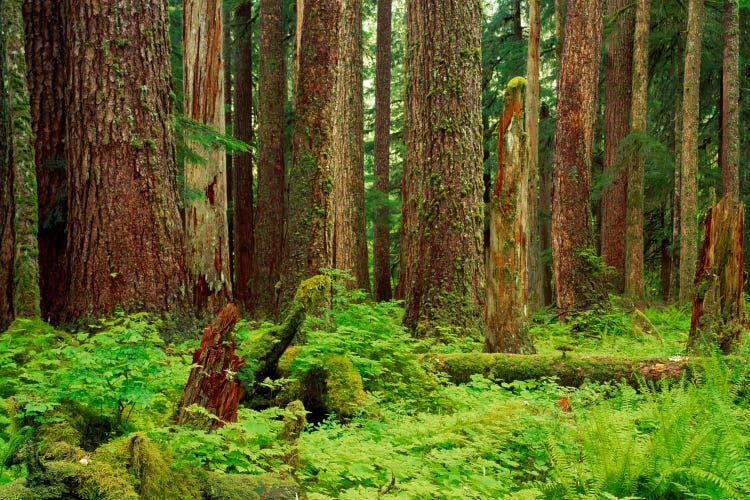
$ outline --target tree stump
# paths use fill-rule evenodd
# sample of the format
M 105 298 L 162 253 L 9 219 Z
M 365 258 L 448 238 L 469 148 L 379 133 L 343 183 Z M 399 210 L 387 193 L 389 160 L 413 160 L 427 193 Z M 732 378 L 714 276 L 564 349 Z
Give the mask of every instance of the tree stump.
M 725 196 L 718 204 L 711 208 L 706 217 L 704 231 L 704 240 L 700 254 L 694 283 L 693 304 L 690 333 L 688 343 L 688 349 L 694 352 L 716 345 L 727 355 L 739 341 L 744 328 L 745 308 L 743 293 L 744 279 L 744 206 L 730 196 Z
M 200 346 L 193 355 L 193 367 L 190 374 L 175 417 L 176 424 L 183 425 L 188 423 L 201 425 L 199 415 L 187 409 L 193 405 L 199 405 L 218 418 L 210 418 L 210 423 L 206 425 L 212 431 L 227 423 L 236 421 L 239 402 L 243 393 L 241 382 L 236 375 L 245 362 L 235 354 L 236 343 L 232 335 L 232 330 L 238 319 L 238 310 L 232 303 L 219 312 L 218 317 L 204 330 Z

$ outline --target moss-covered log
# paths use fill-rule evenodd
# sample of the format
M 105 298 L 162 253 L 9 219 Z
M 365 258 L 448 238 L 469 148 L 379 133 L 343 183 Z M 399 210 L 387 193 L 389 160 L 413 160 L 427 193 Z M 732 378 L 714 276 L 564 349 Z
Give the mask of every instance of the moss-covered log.
M 643 381 L 657 381 L 663 378 L 678 379 L 683 376 L 692 377 L 701 359 L 681 358 L 677 360 L 654 358 L 612 357 L 607 356 L 549 355 L 533 355 L 466 353 L 467 354 L 427 355 L 422 360 L 433 369 L 446 373 L 450 381 L 457 384 L 469 382 L 475 373 L 500 382 L 555 377 L 558 384 L 565 386 L 578 387 L 588 381 L 603 382 L 625 382 L 636 386 Z

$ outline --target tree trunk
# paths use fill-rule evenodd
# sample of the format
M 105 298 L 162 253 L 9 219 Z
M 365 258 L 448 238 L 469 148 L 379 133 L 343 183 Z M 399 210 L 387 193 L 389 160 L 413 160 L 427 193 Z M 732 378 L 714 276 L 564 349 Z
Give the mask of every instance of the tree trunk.
M 698 237 L 697 206 L 698 134 L 701 48 L 703 25 L 703 0 L 688 0 L 688 22 L 685 55 L 682 113 L 682 123 L 683 127 L 681 155 L 680 196 L 680 284 L 679 298 L 681 304 L 686 304 L 692 299 L 693 291 L 692 287 L 696 269 Z
M 552 305 L 555 301 L 553 293 L 552 280 L 552 265 L 551 258 L 552 246 L 551 231 L 552 197 L 553 143 L 554 139 L 550 138 L 545 146 L 541 148 L 539 176 L 539 205 L 537 217 L 537 230 L 540 238 L 542 283 L 542 294 L 541 302 L 542 306 Z M 544 126 L 554 129 L 553 119 L 550 115 L 547 104 L 541 106 L 540 115 L 540 128 Z
M 0 84 L 0 331 L 4 331 L 13 320 L 14 316 L 13 307 L 14 284 L 13 273 L 15 236 L 14 231 L 14 222 L 15 206 L 13 193 L 14 173 L 10 160 L 11 142 L 8 104 L 3 86 Z M 3 62 L 5 58 L 5 35 L 0 22 L 0 82 L 4 82 L 6 78 L 6 72 Z
M 63 44 L 63 31 L 62 2 L 54 0 L 25 0 L 23 6 L 26 56 L 32 127 L 35 138 L 35 149 L 38 207 L 38 240 L 41 306 L 41 313 L 44 318 L 55 320 L 62 314 L 68 294 L 70 278 L 66 263 L 68 195 L 65 155 L 66 91 L 66 68 L 69 55 Z
M 65 322 L 86 316 L 108 314 L 118 305 L 127 311 L 138 310 L 165 311 L 185 306 L 184 242 L 178 209 L 170 85 L 168 21 L 166 4 L 141 0 L 124 3 L 112 1 L 67 0 L 64 14 L 68 59 L 66 162 L 68 168 L 68 231 L 67 252 L 71 286 L 66 293 L 67 305 L 60 318 Z
M 249 310 L 253 308 L 254 274 L 253 266 L 254 240 L 253 174 L 252 154 L 248 152 L 235 156 L 233 174 L 233 224 L 235 236 L 234 247 L 234 274 L 236 285 L 234 292 L 236 301 L 242 309 Z M 251 144 L 253 138 L 252 115 L 253 106 L 252 87 L 252 3 L 246 0 L 235 10 L 235 21 L 236 25 L 234 58 L 235 64 L 235 94 L 234 135 L 238 139 Z
M 626 257 L 625 262 L 625 296 L 635 302 L 642 301 L 644 297 L 643 268 L 643 253 L 644 169 L 645 157 L 641 151 L 635 151 L 628 160 L 627 205 L 627 228 L 625 236 Z M 632 104 L 630 120 L 630 129 L 634 132 L 646 133 L 648 79 L 648 40 L 650 29 L 650 0 L 638 0 L 636 13 L 632 76 Z
M 31 318 L 40 318 L 39 268 L 37 239 L 38 223 L 37 186 L 29 95 L 27 83 L 23 25 L 21 0 L 2 0 L 2 9 L 3 29 L 5 37 L 5 78 L 9 111 L 11 147 L 10 159 L 14 171 L 15 221 L 14 312 L 16 317 Z
M 529 0 L 529 37 L 527 70 L 526 115 L 526 129 L 528 148 L 529 187 L 528 192 L 528 226 L 530 230 L 529 250 L 527 259 L 529 272 L 529 301 L 532 312 L 544 308 L 544 265 L 541 259 L 541 237 L 538 230 L 539 186 L 540 177 L 539 156 L 539 94 L 540 90 L 539 71 L 540 56 L 539 51 L 541 20 L 540 22 L 540 0 Z
M 194 305 L 199 314 L 213 315 L 231 299 L 231 277 L 229 270 L 226 178 L 226 157 L 222 149 L 207 149 L 192 141 L 188 146 L 205 159 L 204 163 L 185 162 L 185 218 L 186 258 Z M 222 2 L 218 0 L 183 0 L 183 33 L 184 103 L 185 115 L 194 120 L 211 126 L 221 133 L 225 132 L 224 113 L 224 84 L 222 46 L 223 39 L 222 18 Z M 243 228 L 235 226 L 235 231 L 240 235 Z
M 293 162 L 290 168 L 287 233 L 285 238 L 280 311 L 285 311 L 301 281 L 318 273 L 320 269 L 330 266 L 332 257 L 332 241 L 329 232 L 332 222 L 331 192 L 333 184 L 333 174 L 329 160 L 332 156 L 334 107 L 336 100 L 335 80 L 338 63 L 338 32 L 341 9 L 341 0 L 306 0 L 300 34 L 298 87 L 296 92 L 295 125 L 293 147 Z
M 602 24 L 601 16 L 602 4 L 596 0 L 572 0 L 569 5 L 558 87 L 558 104 L 555 137 L 553 176 L 554 188 L 552 224 L 553 256 L 557 306 L 562 318 L 570 311 L 583 309 L 606 300 L 602 271 L 598 266 L 591 224 L 591 211 L 589 203 L 591 158 L 593 143 L 593 131 L 596 114 L 597 91 Z
M 674 123 L 674 149 L 675 167 L 673 173 L 674 187 L 672 197 L 672 273 L 670 278 L 671 298 L 679 299 L 680 277 L 680 237 L 681 225 L 680 216 L 681 204 L 680 200 L 681 190 L 681 175 L 682 135 L 683 131 L 682 124 L 682 114 L 684 75 L 683 55 L 684 49 L 681 36 L 677 42 L 675 62 L 675 81 L 674 94 L 675 98 Z
M 193 355 L 192 368 L 175 416 L 175 421 L 178 425 L 195 424 L 208 430 L 214 430 L 237 420 L 238 407 L 243 391 L 240 379 L 236 376 L 245 362 L 235 354 L 236 343 L 232 333 L 238 318 L 237 308 L 233 304 L 229 304 L 220 311 L 217 318 L 204 330 L 200 345 Z M 206 422 L 201 422 L 200 414 L 190 411 L 190 405 L 197 405 L 205 409 L 216 417 Z
M 222 48 L 224 61 L 224 98 L 225 126 L 228 130 L 233 121 L 232 112 L 232 54 L 231 27 L 232 25 L 230 9 L 223 9 L 223 21 L 224 32 L 222 44 Z M 233 217 L 228 217 L 228 245 L 229 265 L 230 276 L 234 277 L 234 259 L 231 257 L 235 255 L 234 248 L 234 240 L 235 234 L 233 224 Z M 230 152 L 226 152 L 226 167 L 227 197 L 228 203 L 233 202 L 233 159 Z M 233 132 L 227 130 L 227 134 L 234 136 Z M 233 282 L 233 290 L 236 289 L 236 283 Z
M 745 305 L 743 293 L 744 279 L 744 207 L 730 192 L 718 204 L 711 208 L 706 217 L 704 231 L 704 239 L 696 272 L 690 334 L 688 341 L 688 349 L 694 352 L 717 346 L 727 355 L 739 344 L 745 328 Z
M 392 296 L 390 260 L 390 211 L 388 205 L 390 186 L 389 177 L 390 169 L 390 101 L 391 67 L 391 28 L 392 0 L 379 0 L 377 14 L 377 39 L 375 123 L 374 158 L 375 188 L 381 197 L 376 207 L 374 215 L 373 258 L 374 289 L 375 301 L 391 300 Z
M 561 68 L 563 45 L 564 45 L 565 31 L 565 26 L 567 17 L 568 5 L 568 0 L 555 0 L 554 4 L 555 14 L 555 26 L 556 42 L 555 46 L 556 52 L 556 59 L 558 67 L 558 74 Z
M 364 195 L 364 125 L 362 39 L 362 15 L 361 0 L 342 0 L 338 31 L 338 67 L 336 73 L 336 91 L 330 167 L 333 174 L 333 243 L 332 268 L 348 270 L 354 279 L 346 285 L 370 291 Z
M 738 0 L 724 0 L 723 27 L 723 59 L 721 105 L 721 120 L 720 163 L 722 171 L 722 195 L 730 194 L 739 200 L 739 168 L 740 146 L 739 126 L 740 122 L 739 111 L 739 99 L 740 95 L 739 78 L 739 15 Z
M 629 2 L 625 0 L 607 0 L 607 15 L 613 26 L 606 42 L 605 71 L 604 155 L 604 168 L 608 183 L 602 192 L 601 205 L 601 256 L 605 264 L 614 269 L 614 275 L 606 277 L 617 293 L 622 293 L 625 289 L 626 273 L 626 210 L 628 195 L 628 173 L 627 162 L 622 161 L 618 152 L 621 142 L 630 132 L 631 98 L 631 88 L 633 80 L 633 34 L 635 17 L 632 9 L 627 7 Z
M 278 293 L 275 287 L 280 278 L 283 241 L 284 205 L 285 135 L 286 71 L 284 33 L 283 0 L 261 0 L 259 16 L 259 37 L 258 124 L 258 160 L 257 205 L 254 248 L 253 307 L 258 317 L 275 317 L 278 311 Z
M 481 331 L 484 291 L 482 183 L 481 60 L 480 48 L 481 4 L 478 0 L 447 0 L 437 4 L 427 0 L 410 0 L 407 4 L 407 35 L 405 125 L 406 153 L 404 168 L 401 262 L 406 304 L 405 324 L 418 334 L 431 330 L 434 324 L 449 326 L 465 334 Z
M 528 329 L 528 248 L 530 236 L 528 215 L 529 199 L 528 195 L 529 175 L 526 135 L 524 130 L 523 97 L 526 81 L 518 76 L 510 81 L 505 92 L 503 113 L 498 128 L 498 170 L 490 208 L 490 247 L 487 262 L 487 274 L 485 324 L 485 352 L 533 353 L 534 349 Z

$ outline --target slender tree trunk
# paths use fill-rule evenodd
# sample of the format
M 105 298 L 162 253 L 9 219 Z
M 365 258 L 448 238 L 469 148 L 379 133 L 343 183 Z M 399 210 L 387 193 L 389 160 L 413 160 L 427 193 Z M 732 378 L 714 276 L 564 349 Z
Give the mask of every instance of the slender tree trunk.
M 62 2 L 55 0 L 25 0 L 23 6 L 26 56 L 32 127 L 35 138 L 35 149 L 38 207 L 38 240 L 41 302 L 41 311 L 44 318 L 59 318 L 65 305 L 70 282 L 66 255 L 68 196 L 64 143 L 66 112 L 66 69 L 69 55 L 63 44 L 63 33 Z
M 330 167 L 333 173 L 333 268 L 348 270 L 354 279 L 347 286 L 370 290 L 364 195 L 364 124 L 362 40 L 362 17 L 361 0 L 341 0 L 342 14 L 338 31 L 338 68 L 336 74 L 336 102 L 334 110 L 333 146 L 330 159 Z
M 628 160 L 627 212 L 626 251 L 625 268 L 626 272 L 625 295 L 633 301 L 640 301 L 644 299 L 643 269 L 643 240 L 644 168 L 645 159 L 642 152 L 637 151 Z M 650 29 L 650 0 L 638 0 L 636 9 L 635 36 L 633 55 L 632 88 L 632 105 L 630 121 L 630 127 L 633 132 L 646 133 L 648 78 L 648 40 Z
M 607 15 L 611 22 L 614 18 L 613 29 L 606 42 L 605 71 L 604 155 L 605 176 L 612 181 L 603 189 L 601 203 L 601 256 L 605 264 L 614 269 L 614 274 L 608 278 L 612 286 L 619 294 L 625 290 L 626 260 L 626 210 L 628 194 L 628 172 L 627 163 L 622 161 L 618 152 L 621 141 L 630 134 L 631 90 L 633 78 L 633 33 L 635 18 L 633 10 L 627 7 L 629 0 L 607 0 Z
M 224 99 L 225 125 L 227 129 L 233 124 L 232 107 L 232 67 L 231 14 L 230 9 L 223 9 L 223 20 L 224 34 L 222 46 L 224 62 Z M 234 198 L 233 187 L 233 159 L 231 154 L 227 151 L 226 156 L 226 169 L 227 197 L 228 203 L 232 203 Z M 233 216 L 228 218 L 228 248 L 230 276 L 234 277 L 234 233 Z M 234 134 L 227 130 L 227 134 L 234 136 Z M 233 282 L 233 289 L 236 289 L 236 283 Z M 230 208 L 229 213 L 233 213 Z
M 672 199 L 672 273 L 670 278 L 671 298 L 679 299 L 680 275 L 680 235 L 681 227 L 680 214 L 681 178 L 682 132 L 682 114 L 684 75 L 684 59 L 683 55 L 684 49 L 681 36 L 676 47 L 675 68 L 675 81 L 674 94 L 675 98 L 674 129 L 674 149 L 675 167 L 673 172 L 674 186 Z
M 14 226 L 15 203 L 13 194 L 14 174 L 10 159 L 11 144 L 9 116 L 9 108 L 3 86 L 0 83 L 0 331 L 4 331 L 13 320 L 14 316 L 13 306 L 14 284 L 13 272 L 14 266 L 14 245 L 15 241 Z M 6 78 L 6 72 L 3 62 L 5 58 L 5 35 L 0 21 L 0 82 L 4 82 Z
M 529 34 L 527 76 L 526 109 L 525 108 L 529 177 L 528 206 L 529 211 L 528 225 L 530 229 L 529 254 L 527 259 L 529 272 L 529 301 L 532 312 L 538 310 L 544 306 L 544 266 L 541 260 L 541 238 L 538 229 L 539 185 L 540 176 L 539 159 L 539 97 L 540 87 L 539 50 L 541 22 L 540 17 L 540 0 L 529 0 Z
M 381 198 L 375 210 L 374 221 L 373 254 L 374 280 L 374 298 L 379 301 L 390 300 L 392 296 L 390 264 L 390 213 L 387 201 L 389 197 L 390 151 L 390 95 L 391 73 L 391 26 L 392 4 L 391 0 L 378 0 L 377 31 L 376 88 L 374 165 L 376 179 L 375 187 Z
M 259 51 L 260 57 L 258 99 L 258 163 L 257 204 L 254 253 L 253 306 L 259 317 L 276 316 L 278 304 L 276 285 L 281 275 L 281 261 L 283 248 L 285 145 L 284 129 L 285 125 L 286 73 L 284 34 L 283 0 L 261 0 L 259 16 Z
M 589 203 L 591 158 L 596 105 L 602 25 L 602 3 L 597 0 L 572 0 L 569 4 L 558 87 L 558 104 L 555 135 L 553 178 L 554 186 L 552 229 L 554 270 L 558 310 L 563 318 L 570 311 L 583 309 L 606 300 L 602 273 L 595 263 L 595 246 L 591 223 L 591 211 Z
M 298 28 L 301 37 L 298 53 L 299 68 L 296 97 L 293 162 L 290 168 L 287 233 L 285 237 L 280 311 L 286 310 L 300 282 L 318 273 L 322 268 L 330 266 L 332 255 L 332 242 L 329 230 L 332 225 L 331 191 L 333 184 L 333 174 L 329 160 L 332 156 L 334 107 L 336 100 L 335 80 L 338 63 L 338 31 L 341 12 L 341 0 L 305 0 L 304 18 Z
M 513 78 L 505 91 L 503 114 L 498 127 L 498 171 L 490 207 L 490 247 L 487 262 L 486 310 L 485 315 L 485 352 L 530 353 L 534 350 L 528 328 L 528 248 L 530 236 L 528 207 L 529 203 L 528 189 L 530 174 L 528 166 L 526 134 L 524 130 L 523 97 L 526 81 L 522 78 Z
M 231 297 L 231 276 L 229 272 L 226 172 L 226 157 L 222 150 L 204 148 L 192 142 L 189 146 L 206 159 L 205 163 L 185 162 L 185 216 L 187 263 L 195 309 L 201 314 L 214 315 Z M 196 121 L 210 125 L 220 132 L 224 133 L 224 81 L 222 47 L 223 38 L 222 17 L 222 2 L 218 0 L 183 0 L 183 35 L 184 107 L 186 116 Z M 242 228 L 235 227 L 239 235 Z
M 739 159 L 740 155 L 739 114 L 739 98 L 740 94 L 739 79 L 739 15 L 738 0 L 724 0 L 723 27 L 723 59 L 721 105 L 721 134 L 720 163 L 722 171 L 722 191 L 724 195 L 731 194 L 734 198 L 739 199 Z
M 680 187 L 681 191 L 680 200 L 680 241 L 680 285 L 679 298 L 682 305 L 692 300 L 693 286 L 698 254 L 697 196 L 698 140 L 699 102 L 701 50 L 703 23 L 703 0 L 688 0 L 688 22 L 685 58 L 682 115 L 683 130 L 682 135 Z
M 14 170 L 15 224 L 14 312 L 16 317 L 31 318 L 38 318 L 40 314 L 39 268 L 37 238 L 38 226 L 37 186 L 35 169 L 34 144 L 31 122 L 31 115 L 26 70 L 22 9 L 22 0 L 2 0 L 0 11 L 5 39 L 5 77 L 9 112 L 10 128 L 11 163 Z
M 405 129 L 406 155 L 404 170 L 401 257 L 401 276 L 406 302 L 405 324 L 420 334 L 432 330 L 431 325 L 448 325 L 466 333 L 480 329 L 484 300 L 484 276 L 482 230 L 482 183 L 481 56 L 480 52 L 481 4 L 479 0 L 445 0 L 438 3 L 426 0 L 409 0 L 407 4 L 407 33 Z
M 68 166 L 69 206 L 67 253 L 71 279 L 66 308 L 60 318 L 65 322 L 89 315 L 110 314 L 117 305 L 130 310 L 166 311 L 184 306 L 188 300 L 185 295 L 184 242 L 178 209 L 170 85 L 168 22 L 166 3 L 137 0 L 128 2 L 81 0 L 66 0 L 64 17 L 68 59 L 66 162 Z
M 233 223 L 235 235 L 234 250 L 234 275 L 237 286 L 234 292 L 236 301 L 242 309 L 250 310 L 253 306 L 252 298 L 255 284 L 253 280 L 254 228 L 253 184 L 253 161 L 251 152 L 238 155 L 234 158 L 233 181 Z M 234 135 L 238 139 L 251 144 L 253 137 L 252 114 L 253 108 L 252 83 L 252 3 L 246 0 L 235 11 L 236 26 L 234 59 L 235 67 L 235 98 Z
M 542 292 L 540 305 L 545 306 L 555 303 L 552 284 L 552 268 L 551 255 L 552 247 L 551 228 L 552 200 L 553 140 L 551 139 L 545 147 L 540 149 L 545 155 L 540 155 L 539 170 L 539 205 L 537 217 L 537 225 L 540 242 L 541 253 L 540 258 L 542 262 L 541 269 L 542 273 L 541 280 Z M 544 104 L 540 110 L 540 126 L 546 126 L 554 129 L 548 106 Z M 544 256 L 551 256 L 546 260 Z
M 562 53 L 565 35 L 565 28 L 568 6 L 568 0 L 555 0 L 554 6 L 555 10 L 555 23 L 556 45 L 555 44 L 556 52 L 556 58 L 558 65 L 558 73 L 559 73 L 562 57 Z

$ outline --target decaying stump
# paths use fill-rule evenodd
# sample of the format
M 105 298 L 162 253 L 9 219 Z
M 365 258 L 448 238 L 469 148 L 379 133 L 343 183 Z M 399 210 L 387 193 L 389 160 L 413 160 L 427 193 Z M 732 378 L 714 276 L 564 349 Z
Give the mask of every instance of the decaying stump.
M 526 81 L 518 76 L 510 81 L 505 92 L 504 111 L 498 127 L 498 171 L 489 209 L 490 225 L 490 247 L 486 264 L 487 272 L 485 323 L 486 331 L 485 352 L 533 353 L 534 349 L 528 329 L 528 292 L 529 284 L 527 254 L 529 239 L 529 224 L 528 190 L 530 178 L 522 102 Z
M 718 204 L 711 208 L 706 217 L 704 229 L 704 241 L 701 250 L 694 285 L 691 325 L 688 347 L 691 351 L 698 351 L 710 346 L 717 346 L 727 355 L 739 341 L 744 328 L 745 308 L 743 295 L 744 277 L 744 250 L 743 246 L 744 230 L 744 209 L 743 204 L 726 195 Z
M 198 405 L 217 417 L 207 425 L 212 430 L 218 428 L 229 422 L 233 422 L 237 420 L 238 405 L 243 393 L 240 381 L 236 375 L 245 362 L 235 354 L 236 343 L 232 336 L 232 331 L 238 319 L 238 310 L 232 303 L 219 312 L 218 317 L 204 330 L 200 346 L 193 355 L 193 366 L 174 420 L 179 424 L 200 423 L 200 417 L 187 409 L 192 405 Z

